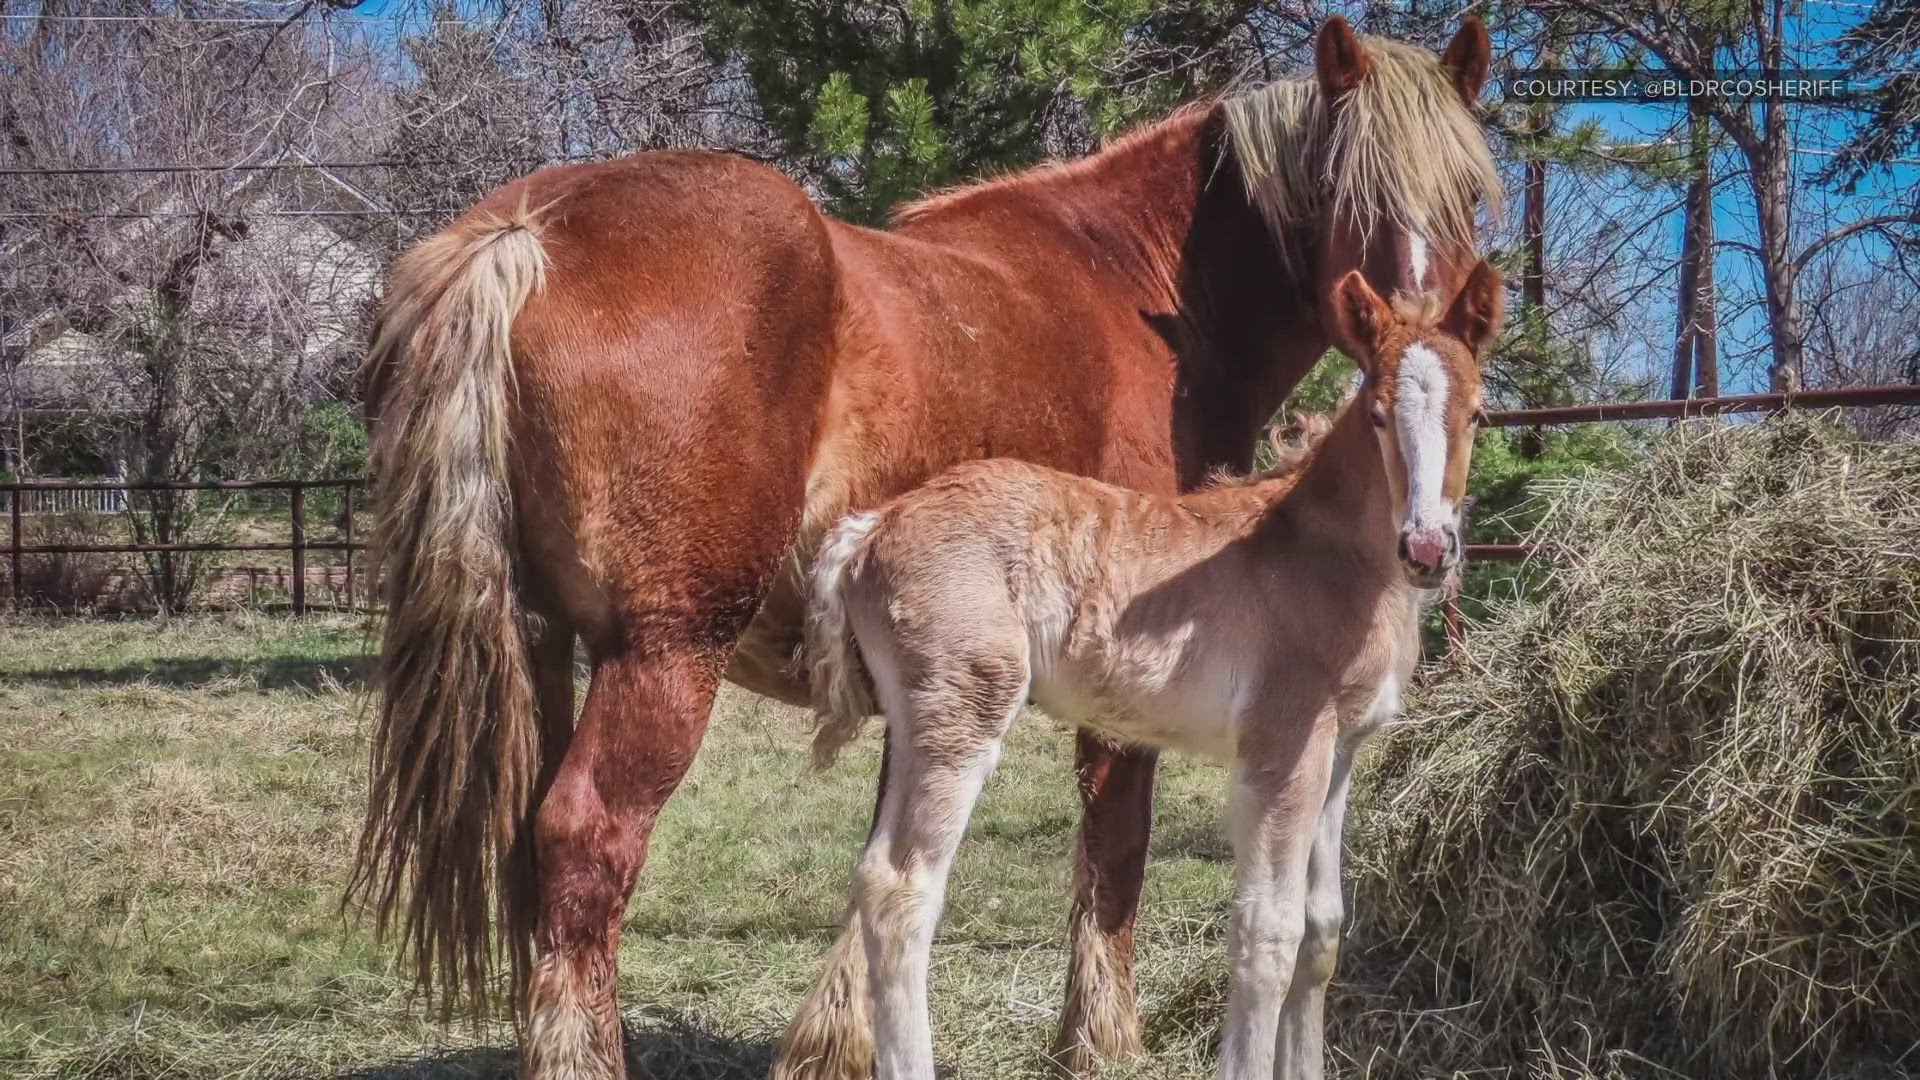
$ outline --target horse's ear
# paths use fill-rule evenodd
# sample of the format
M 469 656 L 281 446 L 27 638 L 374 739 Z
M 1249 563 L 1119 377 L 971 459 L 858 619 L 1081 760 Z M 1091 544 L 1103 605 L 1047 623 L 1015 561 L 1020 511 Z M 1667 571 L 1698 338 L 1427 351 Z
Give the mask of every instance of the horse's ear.
M 1466 17 L 1441 58 L 1441 64 L 1447 71 L 1465 106 L 1470 110 L 1474 109 L 1489 75 L 1492 56 L 1492 48 L 1489 34 L 1484 24 L 1477 16 Z
M 1489 263 L 1483 260 L 1478 263 L 1453 301 L 1441 325 L 1442 330 L 1459 339 L 1478 357 L 1498 334 L 1504 311 L 1504 284 L 1501 274 Z
M 1333 299 L 1336 341 L 1363 370 L 1371 371 L 1382 342 L 1395 317 L 1391 308 L 1373 289 L 1359 270 L 1351 270 L 1343 277 L 1335 288 Z
M 1354 89 L 1365 79 L 1371 68 L 1364 47 L 1346 19 L 1338 14 L 1328 18 L 1317 33 L 1315 45 L 1316 74 L 1325 99 L 1331 101 Z

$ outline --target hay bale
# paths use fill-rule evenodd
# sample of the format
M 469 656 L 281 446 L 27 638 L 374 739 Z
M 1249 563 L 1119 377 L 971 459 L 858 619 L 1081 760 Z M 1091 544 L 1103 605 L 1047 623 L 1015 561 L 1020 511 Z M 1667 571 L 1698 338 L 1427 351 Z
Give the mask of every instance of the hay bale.
M 1483 1075 L 1749 1077 L 1905 1076 L 1920 1066 L 1920 447 L 1861 443 L 1817 419 L 1793 417 L 1747 426 L 1698 421 L 1674 429 L 1641 468 L 1569 483 L 1553 491 L 1538 539 L 1559 545 L 1549 585 L 1501 606 L 1428 681 L 1362 769 L 1348 882 L 1355 912 L 1333 1042 L 1369 1076 Z

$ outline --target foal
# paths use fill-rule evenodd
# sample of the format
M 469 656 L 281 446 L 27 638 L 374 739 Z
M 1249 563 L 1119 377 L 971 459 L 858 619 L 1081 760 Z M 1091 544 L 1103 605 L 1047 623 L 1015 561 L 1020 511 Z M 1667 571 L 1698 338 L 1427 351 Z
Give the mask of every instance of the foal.
M 884 710 L 891 733 L 890 781 L 853 885 L 868 960 L 879 1080 L 932 1080 L 934 1065 L 926 999 L 930 947 L 954 853 L 1012 720 L 1029 697 L 1055 716 L 1133 742 L 1200 753 L 1233 763 L 1229 819 L 1237 879 L 1229 945 L 1232 983 L 1219 1074 L 1231 1080 L 1321 1076 L 1324 995 L 1338 949 L 1340 832 L 1355 745 L 1399 707 L 1399 690 L 1416 657 L 1420 596 L 1444 581 L 1460 557 L 1459 515 L 1481 395 L 1477 358 L 1496 331 L 1502 305 L 1500 276 L 1482 261 L 1444 314 L 1395 309 L 1353 271 L 1337 284 L 1333 306 L 1339 341 L 1360 363 L 1365 380 L 1306 462 L 1290 471 L 1176 498 L 1148 495 L 1004 458 L 962 465 L 873 512 L 846 518 L 822 544 L 808 629 L 820 717 L 815 756 L 827 763 L 868 715 Z

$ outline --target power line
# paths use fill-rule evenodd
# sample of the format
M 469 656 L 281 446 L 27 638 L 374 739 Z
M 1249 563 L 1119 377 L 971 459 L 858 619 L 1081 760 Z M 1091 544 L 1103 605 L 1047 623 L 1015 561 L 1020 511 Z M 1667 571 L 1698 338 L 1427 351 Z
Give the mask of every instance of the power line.
M 189 16 L 14 14 L 0 14 L 0 21 L 45 21 L 79 23 L 149 23 L 279 25 L 289 21 L 288 17 Z M 456 19 L 413 19 L 403 16 L 376 16 L 336 14 L 329 17 L 340 21 L 381 24 L 444 25 L 479 25 L 471 21 Z
M 295 170 L 334 170 L 376 168 L 406 168 L 476 164 L 470 160 L 450 160 L 384 160 L 360 161 L 202 164 L 169 164 L 114 166 L 83 166 L 40 168 L 0 168 L 0 176 L 106 175 L 115 174 L 164 174 L 216 172 Z M 519 166 L 534 166 L 602 160 L 594 155 L 567 155 L 553 158 L 529 159 L 499 163 Z
M 1795 146 L 1790 148 L 1794 153 L 1831 158 L 1840 156 L 1834 150 Z M 1884 164 L 1920 166 L 1920 159 L 1890 158 L 1875 164 Z
M 385 161 L 295 163 L 259 163 L 138 165 L 128 166 L 82 166 L 47 168 L 0 168 L 0 175 L 15 176 L 44 175 L 91 175 L 133 173 L 173 173 L 363 168 L 434 164 L 452 164 L 452 162 L 412 162 L 393 160 Z
M 230 218 L 282 217 L 303 218 L 395 216 L 437 216 L 463 213 L 465 208 L 403 208 L 397 209 L 369 208 L 361 210 L 262 210 L 123 212 L 77 211 L 16 211 L 0 212 L 0 220 L 56 220 L 72 218 L 142 220 L 146 219 L 215 217 Z

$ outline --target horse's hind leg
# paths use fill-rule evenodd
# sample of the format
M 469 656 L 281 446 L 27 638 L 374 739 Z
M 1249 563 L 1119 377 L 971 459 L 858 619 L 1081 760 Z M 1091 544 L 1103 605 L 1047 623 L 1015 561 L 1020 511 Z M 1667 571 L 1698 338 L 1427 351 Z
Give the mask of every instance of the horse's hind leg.
M 522 1073 L 525 1077 L 605 1080 L 624 1076 L 622 1035 L 615 990 L 620 927 L 631 890 L 643 865 L 657 815 L 690 766 L 705 729 L 719 675 L 720 652 L 689 627 L 633 626 L 618 648 L 597 656 L 585 707 L 535 820 L 535 843 L 540 889 L 539 954 L 529 992 Z
M 1026 698 L 1027 670 L 1023 641 L 1000 648 L 994 644 L 1007 638 L 993 635 L 977 642 L 972 656 L 942 658 L 938 666 L 915 679 L 912 692 L 888 691 L 888 676 L 876 667 L 892 737 L 889 785 L 878 820 L 855 875 L 855 898 L 866 946 L 875 1048 L 875 1073 L 879 1080 L 933 1080 L 935 1074 L 927 996 L 931 944 L 943 903 L 948 874 L 976 800 L 999 758 L 1003 736 Z
M 849 904 L 825 969 L 809 991 L 783 1037 L 769 1080 L 868 1080 L 874 1073 L 874 1053 L 864 935 L 857 905 Z M 883 753 L 868 841 L 878 828 L 887 795 L 892 736 L 890 731 L 883 736 Z
M 1077 744 L 1077 769 L 1084 816 L 1075 855 L 1067 993 L 1059 1031 L 1051 1056 L 1055 1068 L 1069 1076 L 1088 1076 L 1095 1071 L 1096 1055 L 1137 1056 L 1144 1052 L 1137 1007 L 1134 974 L 1134 926 L 1145 870 L 1151 826 L 1157 753 L 1151 748 L 1121 745 L 1083 730 Z
M 556 776 L 570 740 L 574 721 L 574 648 L 576 636 L 570 624 L 557 614 L 543 614 L 536 620 L 529 658 L 539 723 L 540 767 L 529 804 L 533 809 L 517 836 L 512 854 L 513 870 L 505 879 L 509 926 L 514 930 L 507 947 L 517 950 L 531 950 L 533 933 L 538 923 L 540 902 L 534 840 L 533 818 Z M 524 951 L 516 959 L 516 970 L 526 970 L 527 955 Z

